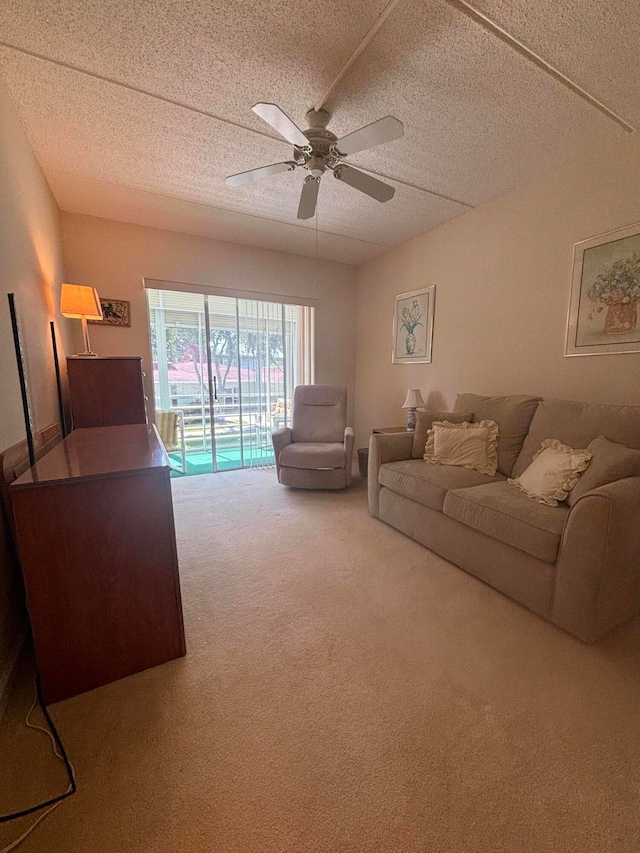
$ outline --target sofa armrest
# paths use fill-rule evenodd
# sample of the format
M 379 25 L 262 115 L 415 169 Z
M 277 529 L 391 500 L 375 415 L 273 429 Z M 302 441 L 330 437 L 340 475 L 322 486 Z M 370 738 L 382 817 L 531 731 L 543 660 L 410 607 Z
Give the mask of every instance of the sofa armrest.
M 605 485 L 583 495 L 571 509 L 563 535 L 556 570 L 556 583 L 551 609 L 551 617 L 554 622 L 587 642 L 592 642 L 632 616 L 640 610 L 640 477 L 632 477 Z
M 370 437 L 368 467 L 368 505 L 370 514 L 379 517 L 379 471 L 382 464 L 395 461 L 407 460 L 412 458 L 413 432 L 404 433 L 374 434 Z
M 353 451 L 355 438 L 353 429 L 350 427 L 346 427 L 344 435 L 344 443 L 346 459 L 346 486 L 350 485 L 352 476 L 353 460 Z
M 286 446 L 292 443 L 292 429 L 284 427 L 272 433 L 272 440 L 278 477 L 280 473 L 280 469 L 279 456 L 282 449 Z

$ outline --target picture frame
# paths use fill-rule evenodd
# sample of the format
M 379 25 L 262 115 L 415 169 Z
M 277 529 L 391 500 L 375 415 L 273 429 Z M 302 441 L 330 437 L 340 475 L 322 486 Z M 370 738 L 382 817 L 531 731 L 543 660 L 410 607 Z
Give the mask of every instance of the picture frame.
M 421 289 L 398 294 L 394 298 L 392 364 L 432 363 L 432 345 L 436 286 L 432 285 Z
M 102 325 L 124 327 L 128 327 L 131 325 L 130 318 L 130 301 L 100 297 L 99 296 L 103 314 L 103 320 L 89 320 L 86 322 L 98 325 Z
M 579 242 L 574 245 L 572 274 L 565 344 L 565 357 L 640 352 L 640 223 Z

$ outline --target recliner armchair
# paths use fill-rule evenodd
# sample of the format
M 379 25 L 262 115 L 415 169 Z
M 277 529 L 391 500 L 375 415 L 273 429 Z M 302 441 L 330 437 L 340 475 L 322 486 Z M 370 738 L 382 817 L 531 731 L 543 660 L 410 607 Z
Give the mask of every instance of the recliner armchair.
M 303 385 L 295 387 L 292 427 L 278 430 L 272 434 L 278 479 L 281 484 L 295 488 L 318 489 L 342 489 L 350 484 L 354 437 L 353 429 L 346 426 L 347 404 L 347 389 L 338 386 L 318 385 Z

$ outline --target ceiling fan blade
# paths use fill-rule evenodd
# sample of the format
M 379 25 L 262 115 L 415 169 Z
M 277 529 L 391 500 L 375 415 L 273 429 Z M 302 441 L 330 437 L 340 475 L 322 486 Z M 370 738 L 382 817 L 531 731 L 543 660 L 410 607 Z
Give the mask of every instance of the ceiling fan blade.
M 334 177 L 339 180 L 381 202 L 385 202 L 393 198 L 395 192 L 395 188 L 365 173 L 344 164 L 339 164 L 334 170 Z
M 305 220 L 312 218 L 315 212 L 320 180 L 309 174 L 305 179 L 302 190 L 298 211 L 297 218 Z
M 226 177 L 226 184 L 233 187 L 252 183 L 272 175 L 295 169 L 297 164 L 292 160 L 261 167 Z
M 302 132 L 288 116 L 277 105 L 268 103 L 257 103 L 251 108 L 254 112 L 288 141 L 292 144 L 300 148 L 305 148 L 309 146 L 308 140 Z
M 335 146 L 341 155 L 351 155 L 361 151 L 402 137 L 404 133 L 404 128 L 401 122 L 392 116 L 386 116 L 343 137 L 336 142 Z

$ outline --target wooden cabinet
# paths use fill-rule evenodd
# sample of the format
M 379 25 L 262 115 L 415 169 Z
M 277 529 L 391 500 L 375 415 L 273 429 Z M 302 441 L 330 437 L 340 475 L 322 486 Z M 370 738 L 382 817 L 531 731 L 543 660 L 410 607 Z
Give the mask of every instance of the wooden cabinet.
M 154 426 L 138 424 L 75 430 L 10 486 L 17 539 L 45 702 L 55 702 L 186 654 L 168 461 Z
M 146 423 L 146 411 L 141 357 L 69 357 L 67 363 L 71 410 L 74 429 L 91 427 Z

